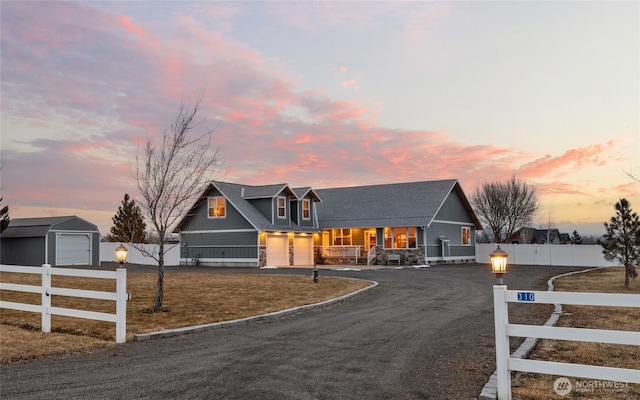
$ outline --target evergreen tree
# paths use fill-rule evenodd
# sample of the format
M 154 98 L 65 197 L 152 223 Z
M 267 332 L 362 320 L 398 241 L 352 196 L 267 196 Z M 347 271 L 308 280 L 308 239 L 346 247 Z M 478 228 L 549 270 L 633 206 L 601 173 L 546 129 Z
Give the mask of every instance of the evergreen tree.
M 571 237 L 571 242 L 576 245 L 580 245 L 583 244 L 583 240 L 579 233 L 576 231 L 578 230 L 574 230 Z
M 0 232 L 4 231 L 9 225 L 10 221 L 9 212 L 9 206 L 5 206 L 0 209 Z M 2 198 L 0 196 L 0 203 L 2 202 Z
M 111 242 L 145 243 L 146 229 L 146 223 L 139 207 L 136 205 L 134 200 L 130 200 L 129 194 L 125 194 L 122 203 L 117 212 L 112 219 L 114 225 L 111 229 L 108 239 Z
M 630 204 L 628 200 L 623 198 L 619 202 L 615 204 L 616 215 L 610 219 L 610 223 L 604 222 L 606 233 L 598 243 L 603 247 L 604 258 L 610 261 L 617 260 L 625 267 L 625 278 L 624 287 L 628 289 L 630 278 L 634 280 L 637 275 L 635 267 L 640 261 L 640 218 L 637 213 L 633 212 Z

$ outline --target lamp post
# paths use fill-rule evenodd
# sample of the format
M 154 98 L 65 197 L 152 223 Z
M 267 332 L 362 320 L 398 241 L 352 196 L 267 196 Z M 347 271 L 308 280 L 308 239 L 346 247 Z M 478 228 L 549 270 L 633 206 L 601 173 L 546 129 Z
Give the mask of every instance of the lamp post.
M 492 271 L 496 276 L 496 285 L 503 285 L 503 276 L 506 272 L 508 254 L 501 249 L 499 244 L 495 251 L 490 254 L 490 256 Z
M 128 250 L 122 244 L 115 250 L 116 254 L 116 259 L 119 263 L 119 268 L 124 268 L 122 263 L 126 262 L 127 254 Z

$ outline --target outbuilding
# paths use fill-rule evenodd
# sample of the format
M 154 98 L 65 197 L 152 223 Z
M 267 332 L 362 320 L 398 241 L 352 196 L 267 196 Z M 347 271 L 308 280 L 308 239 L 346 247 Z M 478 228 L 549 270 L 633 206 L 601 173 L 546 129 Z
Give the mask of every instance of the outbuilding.
M 0 263 L 5 264 L 35 266 L 46 264 L 54 266 L 85 265 L 96 266 L 100 265 L 99 248 L 100 235 L 97 226 L 76 216 L 62 216 L 58 217 L 26 218 L 14 218 L 0 236 Z

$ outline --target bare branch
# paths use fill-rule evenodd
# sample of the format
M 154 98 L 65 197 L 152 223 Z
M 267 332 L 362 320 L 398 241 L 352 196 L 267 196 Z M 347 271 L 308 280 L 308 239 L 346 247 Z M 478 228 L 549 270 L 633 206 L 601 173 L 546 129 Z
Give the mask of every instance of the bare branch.
M 196 135 L 194 131 L 204 123 L 196 119 L 202 99 L 202 95 L 192 105 L 181 101 L 177 115 L 170 125 L 170 129 L 163 131 L 162 139 L 159 145 L 148 136 L 141 152 L 139 148 L 136 158 L 135 180 L 143 200 L 138 202 L 158 239 L 159 248 L 156 260 L 159 266 L 158 294 L 156 296 L 155 311 L 161 311 L 162 298 L 162 274 L 164 263 L 164 247 L 168 234 L 199 196 L 210 181 L 214 179 L 218 167 L 222 161 L 218 150 L 211 150 L 213 128 Z

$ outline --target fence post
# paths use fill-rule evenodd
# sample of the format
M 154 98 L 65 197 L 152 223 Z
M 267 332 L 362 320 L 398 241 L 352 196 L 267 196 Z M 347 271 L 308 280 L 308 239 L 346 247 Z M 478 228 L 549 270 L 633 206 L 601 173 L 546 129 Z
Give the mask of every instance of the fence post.
M 51 264 L 42 264 L 42 293 L 41 306 L 42 304 L 41 320 L 42 332 L 47 333 L 51 332 L 51 316 L 50 312 L 51 302 L 51 298 L 50 294 L 51 290 Z
M 116 343 L 126 343 L 126 308 L 128 297 L 126 290 L 126 269 L 122 268 L 118 268 L 116 271 Z
M 508 304 L 506 298 L 507 289 L 506 285 L 493 285 L 494 305 L 495 327 L 496 357 L 496 367 L 498 400 L 512 400 L 511 387 L 511 378 L 508 364 L 508 360 L 510 355 L 509 338 L 507 334 L 508 314 Z

